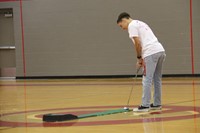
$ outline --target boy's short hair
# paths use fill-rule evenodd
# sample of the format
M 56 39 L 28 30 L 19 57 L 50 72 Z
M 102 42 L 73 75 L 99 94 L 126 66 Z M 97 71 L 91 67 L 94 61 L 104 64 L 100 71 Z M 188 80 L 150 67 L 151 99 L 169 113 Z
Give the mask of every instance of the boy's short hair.
M 128 13 L 124 12 L 123 12 L 119 14 L 117 21 L 117 23 L 121 22 L 123 18 L 125 18 L 129 19 L 130 17 L 130 15 Z

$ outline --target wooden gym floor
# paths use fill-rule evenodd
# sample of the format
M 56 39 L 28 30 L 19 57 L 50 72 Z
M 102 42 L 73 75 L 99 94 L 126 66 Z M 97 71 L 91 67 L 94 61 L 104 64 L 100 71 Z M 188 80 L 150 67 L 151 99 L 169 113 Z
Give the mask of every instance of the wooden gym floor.
M 92 133 L 142 133 L 200 133 L 200 78 L 163 78 L 163 107 L 162 111 L 151 111 L 147 113 L 134 113 L 132 112 L 108 115 L 71 121 L 51 123 L 42 122 L 42 115 L 49 113 L 66 113 L 83 114 L 107 110 L 114 109 L 123 108 L 126 104 L 131 87 L 134 84 L 133 94 L 131 99 L 131 103 L 134 107 L 140 104 L 142 92 L 141 79 L 138 79 L 137 82 L 133 83 L 134 79 L 128 78 L 130 79 L 101 79 L 79 80 L 0 80 L 0 133 L 46 133 L 44 132 L 53 133 L 85 133 L 83 132 Z

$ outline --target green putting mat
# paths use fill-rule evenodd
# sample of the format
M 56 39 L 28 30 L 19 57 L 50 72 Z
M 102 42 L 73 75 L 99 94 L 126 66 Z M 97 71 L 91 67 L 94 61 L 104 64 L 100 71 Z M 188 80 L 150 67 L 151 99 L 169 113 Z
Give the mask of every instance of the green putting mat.
M 79 119 L 91 117 L 101 116 L 106 115 L 114 114 L 119 113 L 128 112 L 131 110 L 121 109 L 117 109 L 115 110 L 111 110 L 100 112 L 99 112 L 88 114 L 79 115 L 78 118 Z
M 48 122 L 64 121 L 74 120 L 76 119 L 80 119 L 92 117 L 102 116 L 107 115 L 126 112 L 132 111 L 128 109 L 114 109 L 116 110 L 111 110 L 99 112 L 88 114 L 79 115 L 79 116 L 71 114 L 47 114 L 43 115 L 43 121 Z

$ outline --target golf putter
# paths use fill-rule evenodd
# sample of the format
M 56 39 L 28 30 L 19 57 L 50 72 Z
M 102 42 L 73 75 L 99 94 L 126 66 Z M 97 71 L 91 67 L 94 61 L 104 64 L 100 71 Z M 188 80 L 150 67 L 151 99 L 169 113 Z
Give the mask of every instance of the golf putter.
M 131 95 L 132 95 L 133 87 L 137 79 L 138 73 L 139 72 L 141 67 L 140 67 L 136 69 L 136 72 L 133 85 L 132 86 L 129 96 L 126 107 L 124 107 L 124 109 L 129 110 L 129 106 Z

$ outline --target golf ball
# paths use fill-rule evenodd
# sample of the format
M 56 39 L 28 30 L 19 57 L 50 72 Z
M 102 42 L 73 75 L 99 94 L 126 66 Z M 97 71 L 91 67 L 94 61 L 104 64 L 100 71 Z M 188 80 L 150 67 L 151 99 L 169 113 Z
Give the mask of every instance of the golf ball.
M 128 110 L 128 107 L 124 107 L 125 110 Z

